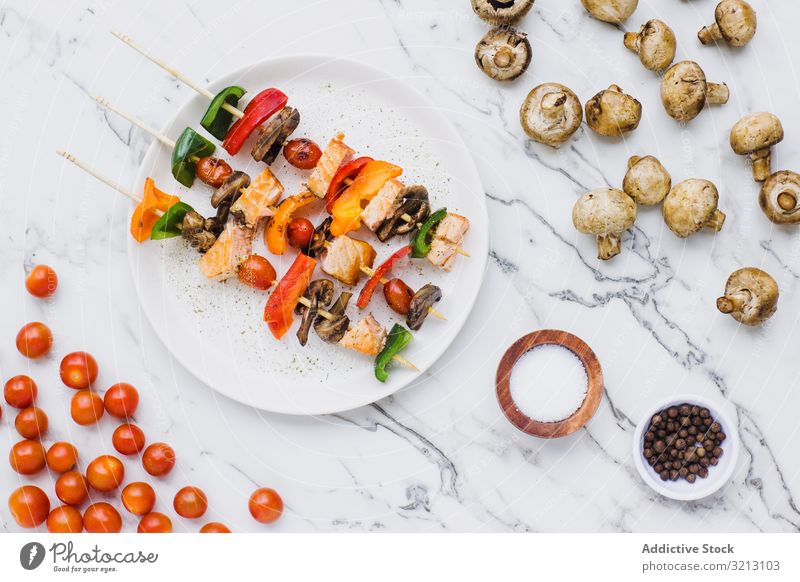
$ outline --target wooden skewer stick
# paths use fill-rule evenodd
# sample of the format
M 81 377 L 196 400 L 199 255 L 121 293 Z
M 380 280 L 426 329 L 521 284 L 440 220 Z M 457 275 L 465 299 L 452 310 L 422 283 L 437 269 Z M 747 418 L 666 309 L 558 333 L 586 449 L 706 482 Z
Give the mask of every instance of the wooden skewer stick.
M 57 150 L 56 153 L 60 156 L 66 159 L 84 171 L 131 200 L 137 204 L 141 203 L 142 199 L 110 179 L 98 173 L 79 159 L 71 154 L 63 150 Z

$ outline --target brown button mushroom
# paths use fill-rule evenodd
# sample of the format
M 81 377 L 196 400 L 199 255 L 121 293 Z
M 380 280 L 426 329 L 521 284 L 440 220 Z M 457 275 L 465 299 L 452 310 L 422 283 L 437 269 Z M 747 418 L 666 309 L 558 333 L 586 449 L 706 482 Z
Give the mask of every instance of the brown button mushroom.
M 749 155 L 753 165 L 753 176 L 756 181 L 763 182 L 771 175 L 771 155 L 770 148 L 784 139 L 784 131 L 780 119 L 767 111 L 746 116 L 736 123 L 730 132 L 730 144 L 735 153 L 742 155 Z
M 532 58 L 532 49 L 526 34 L 508 26 L 501 26 L 491 30 L 477 43 L 475 51 L 475 59 L 480 69 L 492 79 L 500 81 L 510 81 L 519 77 L 527 70 Z
M 795 224 L 800 223 L 800 175 L 792 171 L 779 171 L 768 178 L 763 185 L 759 197 L 759 203 L 763 211 L 772 222 L 778 224 Z
M 645 23 L 638 33 L 632 32 L 625 33 L 624 44 L 630 50 L 638 54 L 641 62 L 649 71 L 661 71 L 667 69 L 672 63 L 675 57 L 677 44 L 674 32 L 667 24 L 660 20 L 652 19 Z
M 717 307 L 721 313 L 729 314 L 737 321 L 746 325 L 755 326 L 767 321 L 776 312 L 779 295 L 779 288 L 776 282 L 768 273 L 756 268 L 748 267 L 736 271 L 726 280 L 725 295 L 717 299 Z
M 636 205 L 632 199 L 622 191 L 611 188 L 593 190 L 580 198 L 574 205 L 572 216 L 574 226 L 580 233 L 595 235 L 597 240 L 598 258 L 602 260 L 607 260 L 619 254 L 621 250 L 620 234 L 634 225 L 637 214 Z
M 638 6 L 638 0 L 581 0 L 584 7 L 593 17 L 599 20 L 610 23 L 621 23 L 631 16 Z
M 623 191 L 639 204 L 648 205 L 657 205 L 667 196 L 671 188 L 671 176 L 657 158 L 648 155 L 644 157 L 634 156 L 629 159 L 627 172 L 623 181 Z
M 480 17 L 481 19 L 494 25 L 514 24 L 528 13 L 534 4 L 534 0 L 471 0 L 472 7 L 476 15 Z
M 528 136 L 535 141 L 557 148 L 568 140 L 580 126 L 583 118 L 583 109 L 577 96 L 569 88 L 557 83 L 546 83 L 536 87 L 528 94 L 520 110 L 520 118 L 523 128 Z
M 707 180 L 699 179 L 688 179 L 674 186 L 664 200 L 662 209 L 664 220 L 671 231 L 680 237 L 685 238 L 697 232 L 703 228 L 710 228 L 716 231 L 721 229 L 725 220 L 725 214 L 718 209 L 718 203 L 719 197 L 717 189 L 714 184 Z
M 642 116 L 642 107 L 640 102 L 634 98 L 622 92 L 621 87 L 612 84 L 608 89 L 600 92 L 587 102 L 585 106 L 586 120 L 590 128 L 600 135 L 611 137 L 618 137 L 637 128 Z
M 724 0 L 717 5 L 715 12 L 715 23 L 705 27 L 698 32 L 698 39 L 705 45 L 713 43 L 722 38 L 734 47 L 741 47 L 749 43 L 755 35 L 757 27 L 757 18 L 755 10 L 745 0 Z
M 702 69 L 697 63 L 690 61 L 682 61 L 669 68 L 662 79 L 661 90 L 661 98 L 665 109 L 670 116 L 680 122 L 687 122 L 695 118 L 707 104 L 727 104 L 730 95 L 728 87 L 724 84 L 708 83 Z

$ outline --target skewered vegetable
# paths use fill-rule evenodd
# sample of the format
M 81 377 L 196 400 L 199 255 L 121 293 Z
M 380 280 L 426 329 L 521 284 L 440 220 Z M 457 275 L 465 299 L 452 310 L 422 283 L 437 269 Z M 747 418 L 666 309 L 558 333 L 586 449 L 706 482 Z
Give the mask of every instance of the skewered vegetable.
M 187 127 L 178 138 L 172 150 L 171 167 L 172 174 L 178 182 L 189 188 L 193 184 L 196 173 L 196 164 L 199 159 L 213 154 L 216 148 L 213 144 L 192 129 Z
M 198 159 L 196 166 L 196 173 L 198 178 L 205 183 L 215 188 L 219 188 L 224 182 L 233 172 L 232 168 L 225 161 L 214 157 L 209 156 Z
M 288 226 L 288 241 L 291 246 L 297 249 L 307 249 L 312 240 L 314 233 L 314 226 L 309 219 L 302 217 L 292 219 Z
M 363 156 L 358 158 L 345 162 L 337 169 L 331 180 L 325 195 L 326 205 L 326 210 L 332 214 L 334 204 L 349 185 L 344 182 L 352 182 L 368 163 L 374 161 L 372 157 Z
M 184 218 L 189 211 L 193 210 L 191 206 L 183 202 L 177 202 L 164 213 L 155 224 L 152 230 L 151 236 L 151 240 L 162 240 L 182 235 L 182 226 Z
M 403 236 L 415 230 L 418 224 L 424 223 L 430 215 L 430 205 L 428 201 L 428 190 L 422 185 L 413 185 L 405 188 L 400 195 L 403 201 L 390 218 L 382 222 L 375 231 L 378 239 L 384 242 L 397 235 Z
M 519 77 L 527 70 L 532 58 L 532 49 L 526 34 L 510 26 L 500 26 L 489 31 L 477 44 L 475 50 L 475 59 L 478 66 L 486 75 L 495 80 L 502 81 L 510 81 Z
M 414 292 L 402 279 L 394 278 L 384 283 L 383 290 L 384 297 L 389 307 L 399 314 L 404 315 L 408 315 L 410 308 L 412 299 L 414 296 Z
M 731 315 L 738 322 L 752 326 L 762 324 L 776 313 L 779 296 L 779 288 L 776 282 L 768 273 L 756 268 L 748 267 L 736 271 L 727 279 L 724 296 L 717 299 L 717 306 L 720 312 Z
M 292 265 L 286 273 L 280 280 L 266 303 L 264 311 L 264 319 L 275 339 L 281 339 L 290 328 L 293 320 L 293 311 L 298 301 L 308 287 L 317 264 L 316 260 L 301 253 L 297 257 Z
M 226 103 L 234 107 L 238 106 L 238 101 L 244 96 L 245 91 L 242 87 L 236 86 L 230 86 L 217 93 L 211 101 L 200 123 L 202 127 L 218 140 L 222 141 L 228 132 L 233 120 L 233 115 L 222 106 Z
M 332 209 L 333 221 L 330 228 L 331 232 L 334 236 L 339 236 L 353 230 L 357 230 L 361 224 L 361 213 L 365 204 L 373 198 L 388 180 L 395 178 L 402 174 L 402 168 L 393 164 L 383 161 L 369 161 L 348 188 L 335 202 Z
M 427 256 L 431 250 L 434 232 L 438 226 L 447 216 L 447 208 L 442 208 L 432 213 L 418 230 L 411 244 L 411 252 L 413 258 L 423 258 Z
M 165 193 L 156 188 L 153 180 L 148 177 L 145 181 L 143 197 L 135 209 L 131 218 L 130 229 L 131 234 L 137 242 L 142 242 L 149 239 L 156 224 L 163 214 L 171 207 L 180 201 L 179 197 L 172 196 Z
M 250 185 L 250 178 L 246 173 L 239 171 L 234 171 L 213 194 L 210 201 L 213 208 L 218 208 L 224 202 L 228 202 L 229 205 L 233 203 L 233 199 L 238 197 L 243 189 Z
M 346 308 L 352 296 L 350 292 L 342 292 L 337 300 L 329 310 L 330 318 L 326 318 L 320 315 L 316 319 L 314 323 L 314 328 L 320 338 L 327 343 L 335 344 L 340 342 L 350 327 L 350 318 L 345 314 Z
M 332 281 L 325 279 L 319 279 L 311 282 L 303 295 L 308 301 L 308 306 L 302 303 L 298 303 L 295 308 L 295 313 L 302 316 L 301 324 L 297 332 L 297 337 L 301 346 L 305 346 L 308 340 L 308 335 L 311 328 L 317 317 L 319 309 L 324 309 L 330 304 L 333 299 L 334 293 L 334 287 Z
M 800 181 L 800 175 L 792 171 L 779 171 L 772 175 L 764 182 L 759 195 L 759 204 L 764 213 L 774 224 L 795 224 L 800 223 Z
M 244 116 L 233 124 L 226 135 L 222 145 L 229 154 L 235 155 L 239 152 L 245 141 L 253 131 L 285 106 L 288 101 L 288 97 L 278 89 L 270 88 L 259 93 L 249 102 L 244 111 Z
M 264 233 L 264 241 L 271 253 L 278 255 L 284 254 L 288 246 L 287 233 L 289 224 L 292 219 L 293 214 L 300 208 L 309 204 L 316 199 L 310 192 L 304 192 L 289 197 L 282 201 L 274 215 L 267 226 Z
M 343 136 L 341 135 L 331 140 L 323 152 L 316 166 L 310 176 L 308 182 L 308 188 L 314 195 L 320 198 L 325 198 L 333 178 L 342 164 L 348 160 L 354 155 L 355 151 L 343 142 Z
M 290 140 L 284 147 L 283 152 L 284 156 L 291 165 L 300 169 L 310 169 L 314 168 L 321 158 L 322 153 L 318 145 L 311 140 L 304 138 Z
M 380 382 L 384 382 L 388 379 L 389 375 L 387 368 L 392 359 L 410 344 L 413 339 L 413 335 L 409 331 L 399 324 L 395 324 L 392 328 L 387 337 L 383 348 L 377 356 L 375 360 L 375 376 Z
M 182 237 L 189 242 L 192 247 L 197 249 L 201 253 L 205 253 L 213 246 L 216 241 L 216 236 L 207 225 L 205 218 L 194 210 L 189 210 L 185 215 L 182 224 Z
M 382 278 L 391 270 L 396 262 L 402 258 L 409 255 L 412 251 L 411 246 L 404 246 L 391 255 L 389 258 L 376 269 L 361 291 L 356 304 L 359 309 L 365 309 L 368 305 L 375 291 L 380 283 Z
M 276 282 L 276 271 L 270 262 L 265 258 L 256 254 L 252 254 L 245 259 L 239 266 L 237 275 L 240 282 L 255 289 L 262 290 L 267 290 Z
M 442 292 L 439 287 L 431 284 L 426 284 L 415 293 L 411 299 L 407 315 L 406 322 L 409 328 L 415 331 L 420 329 L 426 317 L 429 315 L 434 304 L 441 300 L 442 296 Z
M 265 163 L 269 165 L 273 163 L 281 151 L 284 143 L 299 125 L 300 121 L 300 114 L 297 109 L 287 106 L 263 125 L 259 130 L 259 135 L 253 147 L 251 154 L 254 159 Z
M 327 217 L 315 230 L 311 240 L 306 250 L 306 254 L 314 258 L 325 252 L 327 245 L 333 238 L 330 232 L 330 225 L 332 222 L 332 217 Z

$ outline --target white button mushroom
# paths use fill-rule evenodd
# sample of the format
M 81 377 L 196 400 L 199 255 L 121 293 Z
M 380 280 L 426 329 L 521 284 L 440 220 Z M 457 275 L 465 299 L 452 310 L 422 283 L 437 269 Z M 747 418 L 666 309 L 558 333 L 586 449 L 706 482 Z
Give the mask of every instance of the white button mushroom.
M 705 228 L 710 228 L 716 231 L 721 230 L 726 217 L 718 208 L 719 194 L 714 184 L 707 180 L 699 179 L 688 179 L 674 186 L 664 200 L 662 209 L 664 220 L 672 232 L 681 238 L 685 238 Z
M 764 182 L 759 195 L 759 204 L 764 213 L 774 224 L 795 224 L 800 223 L 800 174 L 792 171 L 779 171 L 772 175 Z
M 642 116 L 642 105 L 638 100 L 622 92 L 621 87 L 612 84 L 608 89 L 600 92 L 588 101 L 585 106 L 586 121 L 590 128 L 600 135 L 611 137 L 618 137 L 637 128 Z
M 649 71 L 661 71 L 667 69 L 672 63 L 675 57 L 677 44 L 674 32 L 667 24 L 660 20 L 652 19 L 645 23 L 638 33 L 628 31 L 624 36 L 624 45 L 632 51 L 638 54 L 641 62 Z
M 528 95 L 522 105 L 520 112 L 520 121 L 527 135 L 535 141 L 557 148 L 568 140 L 580 126 L 583 118 L 583 111 L 580 101 L 575 93 L 565 86 L 557 83 L 545 83 L 534 88 Z
M 746 325 L 753 326 L 761 324 L 768 320 L 776 312 L 779 295 L 779 288 L 775 280 L 767 273 L 757 268 L 747 267 L 736 271 L 730 275 L 726 283 L 724 296 L 717 298 L 717 307 L 720 312 L 731 315 L 735 320 Z
M 661 98 L 665 109 L 670 116 L 680 122 L 687 122 L 695 118 L 707 104 L 724 104 L 728 102 L 730 94 L 726 84 L 708 83 L 701 67 L 693 61 L 682 61 L 669 68 L 662 79 L 661 90 Z
M 655 205 L 664 200 L 671 188 L 671 176 L 657 158 L 648 155 L 644 157 L 634 156 L 629 159 L 627 172 L 623 181 L 623 191 L 639 204 L 648 205 Z
M 512 24 L 518 21 L 528 13 L 534 4 L 534 0 L 471 0 L 472 7 L 476 15 L 485 21 L 497 26 L 498 25 Z
M 581 0 L 584 7 L 593 17 L 599 20 L 610 23 L 621 23 L 631 16 L 638 6 L 638 0 Z
M 762 182 L 768 178 L 771 173 L 771 153 L 770 148 L 784 139 L 784 130 L 780 120 L 777 116 L 767 112 L 762 112 L 746 116 L 737 122 L 733 127 L 730 134 L 730 144 L 735 153 L 742 155 L 749 155 L 753 165 L 753 176 L 756 181 Z
M 532 55 L 532 50 L 526 34 L 507 25 L 490 30 L 478 43 L 475 50 L 475 59 L 480 69 L 491 78 L 500 81 L 508 81 L 516 79 L 526 71 L 531 61 Z
M 698 39 L 705 45 L 713 43 L 722 38 L 734 47 L 741 47 L 749 43 L 755 35 L 757 27 L 757 18 L 755 10 L 745 0 L 724 0 L 717 5 L 715 12 L 715 23 L 705 27 L 698 32 Z
M 637 215 L 636 204 L 628 195 L 618 189 L 608 188 L 593 190 L 581 197 L 574 205 L 572 214 L 573 224 L 579 232 L 596 236 L 598 251 L 598 258 L 602 260 L 608 260 L 620 253 L 621 249 L 620 235 L 634 224 Z

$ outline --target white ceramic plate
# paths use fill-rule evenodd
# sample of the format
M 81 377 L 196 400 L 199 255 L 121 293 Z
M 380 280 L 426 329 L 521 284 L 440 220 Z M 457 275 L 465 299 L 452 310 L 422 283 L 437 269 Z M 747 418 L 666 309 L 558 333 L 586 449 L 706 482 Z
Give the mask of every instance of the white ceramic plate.
M 301 123 L 293 137 L 308 137 L 323 146 L 340 131 L 346 134 L 346 142 L 360 154 L 390 161 L 404 167 L 403 182 L 426 184 L 434 208 L 444 207 L 469 217 L 472 223 L 463 246 L 473 257 L 458 257 L 452 273 L 442 273 L 426 261 L 404 261 L 393 271 L 415 289 L 429 281 L 441 287 L 445 296 L 437 308 L 448 317 L 447 323 L 429 317 L 404 355 L 425 372 L 443 353 L 459 333 L 474 304 L 484 274 L 488 252 L 488 220 L 483 189 L 471 156 L 451 122 L 426 98 L 397 77 L 358 62 L 318 56 L 295 56 L 270 60 L 236 71 L 212 84 L 212 92 L 235 83 L 249 90 L 243 102 L 265 87 L 281 87 L 301 114 Z M 374 379 L 372 358 L 322 342 L 312 330 L 307 347 L 301 347 L 295 337 L 298 321 L 281 342 L 274 339 L 263 322 L 263 307 L 269 294 L 248 289 L 234 279 L 223 283 L 206 280 L 197 267 L 198 254 L 179 238 L 138 244 L 129 238 L 130 263 L 143 311 L 170 352 L 200 380 L 226 396 L 260 409 L 291 414 L 322 414 L 347 410 L 381 399 L 412 383 L 420 374 L 394 366 L 385 385 Z M 149 175 L 159 188 L 180 197 L 200 212 L 211 216 L 210 188 L 197 179 L 191 192 L 179 185 L 170 174 L 170 150 L 154 141 L 144 159 L 136 181 L 138 190 Z M 174 140 L 187 125 L 196 129 L 209 102 L 199 94 L 180 108 L 162 131 Z M 309 172 L 294 169 L 280 156 L 272 167 L 290 195 L 299 192 Z M 251 140 L 233 160 L 219 146 L 215 155 L 228 159 L 231 166 L 255 177 L 263 167 L 249 156 Z M 396 237 L 384 245 L 364 227 L 353 236 L 369 241 L 378 251 L 377 265 L 409 239 Z M 297 255 L 293 250 L 278 258 L 265 249 L 260 232 L 253 250 L 271 260 L 280 278 Z M 387 328 L 401 319 L 388 308 L 379 290 L 369 308 Z M 323 205 L 318 203 L 303 213 L 317 225 L 322 219 Z M 353 320 L 360 317 L 353 298 L 348 312 Z M 347 289 L 357 295 L 363 285 L 364 278 L 358 286 Z M 318 268 L 314 277 L 328 277 Z M 337 282 L 337 294 L 346 288 Z

